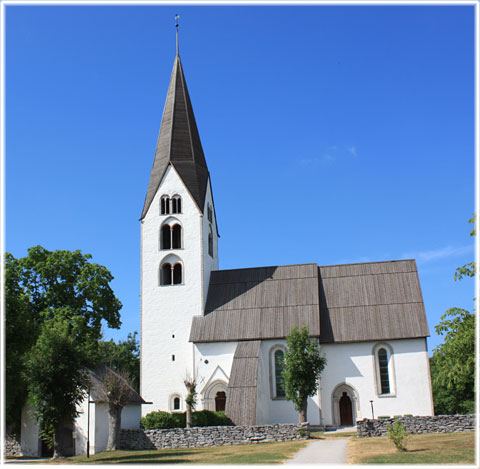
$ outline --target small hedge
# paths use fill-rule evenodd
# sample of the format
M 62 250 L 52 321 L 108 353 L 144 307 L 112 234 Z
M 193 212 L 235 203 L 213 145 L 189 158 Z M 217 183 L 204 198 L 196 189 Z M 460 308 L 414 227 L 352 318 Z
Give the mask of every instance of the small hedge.
M 141 425 L 144 430 L 155 429 L 184 428 L 186 427 L 186 412 L 181 413 L 179 412 L 171 413 L 163 411 L 154 411 L 141 418 Z M 192 426 L 196 427 L 217 426 L 226 426 L 233 425 L 232 421 L 227 417 L 223 411 L 218 412 L 207 410 L 192 412 Z

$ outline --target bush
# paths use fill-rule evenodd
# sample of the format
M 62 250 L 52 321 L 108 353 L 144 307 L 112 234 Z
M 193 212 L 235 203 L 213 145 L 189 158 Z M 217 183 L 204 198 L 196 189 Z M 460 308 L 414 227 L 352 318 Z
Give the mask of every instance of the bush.
M 408 434 L 403 424 L 399 420 L 395 420 L 393 425 L 388 425 L 387 436 L 393 443 L 399 451 L 407 451 L 406 445 Z
M 145 430 L 153 429 L 186 428 L 186 413 L 174 412 L 176 413 L 170 413 L 162 411 L 155 411 L 148 414 L 141 419 L 141 425 Z M 228 426 L 233 424 L 231 420 L 226 416 L 224 412 L 216 412 L 208 410 L 203 410 L 192 413 L 192 426 L 196 427 L 215 426 Z

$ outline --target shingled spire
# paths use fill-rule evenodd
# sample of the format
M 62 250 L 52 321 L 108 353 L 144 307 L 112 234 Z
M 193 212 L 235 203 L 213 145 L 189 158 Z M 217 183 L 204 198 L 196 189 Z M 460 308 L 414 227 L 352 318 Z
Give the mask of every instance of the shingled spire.
M 179 55 L 176 55 L 173 68 L 156 149 L 155 156 L 141 219 L 145 217 L 169 164 L 175 168 L 201 211 L 203 212 L 209 174 L 202 147 Z

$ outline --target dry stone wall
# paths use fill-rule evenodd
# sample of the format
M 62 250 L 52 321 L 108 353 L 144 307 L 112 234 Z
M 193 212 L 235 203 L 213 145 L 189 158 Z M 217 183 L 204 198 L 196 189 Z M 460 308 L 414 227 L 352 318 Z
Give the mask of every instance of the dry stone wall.
M 21 446 L 17 436 L 13 435 L 5 435 L 4 446 L 4 452 L 5 456 L 20 456 L 21 454 Z
M 221 426 L 184 428 L 149 430 L 122 430 L 120 437 L 120 448 L 126 450 L 162 449 L 167 448 L 201 447 L 231 445 L 266 442 L 306 439 L 309 435 L 309 427 L 306 423 L 301 425 L 289 424 L 282 424 L 255 426 Z
M 364 419 L 357 422 L 357 434 L 359 437 L 382 436 L 387 435 L 388 425 L 392 425 L 395 420 L 400 420 L 408 432 L 413 434 L 428 433 L 445 433 L 471 431 L 475 430 L 476 417 L 473 413 L 469 415 L 451 415 L 429 416 L 407 416 L 395 418 L 381 419 Z

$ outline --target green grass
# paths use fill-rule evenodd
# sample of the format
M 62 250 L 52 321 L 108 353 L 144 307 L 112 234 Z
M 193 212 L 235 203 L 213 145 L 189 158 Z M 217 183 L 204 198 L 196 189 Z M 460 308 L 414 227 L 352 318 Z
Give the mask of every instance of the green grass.
M 166 449 L 162 450 L 136 451 L 106 451 L 93 455 L 89 458 L 82 456 L 53 460 L 41 461 L 52 464 L 111 464 L 115 463 L 132 464 L 199 464 L 203 465 L 218 464 L 279 464 L 292 457 L 295 453 L 308 444 L 308 439 L 288 442 L 249 444 L 202 448 Z
M 348 446 L 348 463 L 353 464 L 453 464 L 468 464 L 473 465 L 475 461 L 475 432 L 465 432 L 461 433 L 432 434 L 410 435 L 407 441 L 407 451 L 403 452 L 398 451 L 387 437 L 355 438 L 350 439 Z
M 334 439 L 343 438 L 347 439 L 353 437 L 357 435 L 357 431 L 347 432 L 329 432 L 320 431 L 316 432 L 311 432 L 310 437 L 313 439 Z

